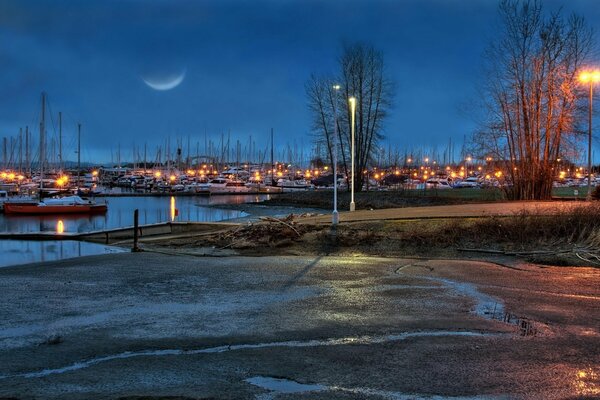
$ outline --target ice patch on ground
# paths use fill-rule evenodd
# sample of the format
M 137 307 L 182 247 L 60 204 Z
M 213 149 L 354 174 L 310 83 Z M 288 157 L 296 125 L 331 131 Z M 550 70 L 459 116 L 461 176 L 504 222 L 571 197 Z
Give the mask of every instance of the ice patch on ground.
M 295 381 L 281 378 L 277 378 L 256 376 L 246 379 L 245 381 L 255 386 L 279 393 L 299 393 L 316 391 L 327 390 L 326 386 L 315 384 L 302 384 Z
M 87 307 L 73 302 L 72 306 L 51 311 L 56 315 L 50 315 L 52 322 L 44 324 L 36 323 L 10 326 L 10 321 L 3 321 L 4 326 L 0 328 L 0 348 L 13 348 L 28 345 L 34 342 L 39 342 L 51 332 L 66 336 L 75 331 L 120 326 L 127 326 L 126 331 L 113 337 L 134 338 L 150 338 L 159 339 L 174 333 L 180 337 L 187 337 L 203 335 L 222 336 L 229 335 L 242 329 L 248 331 L 254 327 L 250 320 L 244 320 L 249 315 L 267 309 L 275 304 L 291 303 L 319 295 L 323 290 L 316 288 L 297 287 L 281 292 L 272 292 L 252 290 L 240 291 L 229 296 L 217 296 L 208 292 L 194 303 L 173 301 L 151 302 L 138 298 L 107 299 L 103 302 L 93 302 Z M 123 305 L 123 302 L 143 301 L 143 304 Z M 66 315 L 74 310 L 79 315 Z M 108 309 L 108 311 L 91 312 L 99 309 Z M 229 321 L 243 321 L 235 324 Z M 235 316 L 235 318 L 226 318 L 226 316 Z
M 458 282 L 443 278 L 427 277 L 430 279 L 444 284 L 450 287 L 455 291 L 465 296 L 471 297 L 476 300 L 475 307 L 473 311 L 478 316 L 488 319 L 498 319 L 498 316 L 503 316 L 505 312 L 503 302 L 493 297 L 479 291 L 476 286 L 468 283 Z
M 475 285 L 463 282 L 459 282 L 444 278 L 423 275 L 419 275 L 416 277 L 426 280 L 440 283 L 458 293 L 464 296 L 472 298 L 476 301 L 475 307 L 472 311 L 477 315 L 483 318 L 497 320 L 504 316 L 505 311 L 503 302 L 492 296 L 486 294 L 479 291 Z M 397 269 L 395 273 L 402 274 L 402 269 L 403 269 L 414 265 L 407 265 Z
M 269 400 L 274 399 L 278 394 L 305 393 L 319 391 L 336 391 L 365 396 L 377 396 L 385 399 L 398 400 L 445 400 L 477 400 L 492 399 L 496 400 L 508 397 L 500 396 L 445 396 L 429 395 L 411 394 L 367 388 L 348 388 L 337 386 L 328 386 L 320 384 L 303 384 L 289 379 L 257 376 L 244 380 L 250 384 L 269 391 L 270 392 L 256 396 L 256 400 Z

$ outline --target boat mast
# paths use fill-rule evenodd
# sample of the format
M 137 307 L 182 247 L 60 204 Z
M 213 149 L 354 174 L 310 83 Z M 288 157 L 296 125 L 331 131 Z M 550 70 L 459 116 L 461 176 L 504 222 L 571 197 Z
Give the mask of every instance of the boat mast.
M 271 185 L 275 187 L 274 173 L 275 164 L 274 166 L 273 142 L 273 128 L 271 128 L 271 179 L 272 177 Z
M 40 167 L 40 199 L 43 195 L 43 178 L 44 172 L 45 150 L 45 111 L 46 93 L 42 92 L 41 118 L 40 125 L 40 157 L 39 161 Z
M 81 123 L 78 123 L 78 147 L 77 151 L 78 157 L 77 176 L 77 185 L 79 188 L 80 182 L 81 160 L 80 154 L 81 152 Z
M 62 174 L 63 169 L 63 165 L 62 144 L 62 112 L 58 112 L 59 126 L 59 170 Z
M 3 164 L 3 169 L 8 169 L 8 164 L 7 145 L 7 137 L 3 137 L 3 160 L 2 158 Z
M 22 155 L 23 139 L 23 135 L 22 128 L 19 128 L 19 173 L 22 173 L 22 168 L 23 166 L 22 159 L 23 153 Z
M 30 162 L 29 143 L 29 135 L 28 126 L 26 126 L 25 129 L 25 159 L 26 171 L 31 177 L 31 166 Z

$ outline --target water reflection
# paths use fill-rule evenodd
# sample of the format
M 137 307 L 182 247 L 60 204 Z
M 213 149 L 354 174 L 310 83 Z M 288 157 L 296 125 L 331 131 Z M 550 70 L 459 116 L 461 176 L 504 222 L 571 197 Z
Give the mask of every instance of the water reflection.
M 56 233 L 60 234 L 64 233 L 64 222 L 62 220 L 58 220 L 57 224 Z
M 171 196 L 170 201 L 170 208 L 171 222 L 175 221 L 175 218 L 177 215 L 176 203 L 175 198 L 174 196 Z
M 0 267 L 5 267 L 11 265 L 25 264 L 37 262 L 54 261 L 69 258 L 92 255 L 125 252 L 125 249 L 84 242 L 74 241 L 43 241 L 13 240 L 0 240 L 0 253 L 3 255 L 0 258 Z
M 225 204 L 239 204 L 249 202 L 257 202 L 267 199 L 269 195 L 238 195 L 232 196 L 197 197 L 120 197 L 108 198 L 108 212 L 102 215 L 20 216 L 0 215 L 0 232 L 19 233 L 45 232 L 76 233 L 115 228 L 133 226 L 133 209 L 139 209 L 139 223 L 143 225 L 169 221 L 190 222 L 210 222 L 243 217 L 247 215 L 241 211 L 206 207 L 206 205 Z

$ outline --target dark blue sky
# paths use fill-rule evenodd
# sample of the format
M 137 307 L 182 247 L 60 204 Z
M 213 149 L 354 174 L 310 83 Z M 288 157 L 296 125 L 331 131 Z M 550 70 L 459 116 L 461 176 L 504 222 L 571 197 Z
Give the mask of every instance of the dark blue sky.
M 137 0 L 131 1 L 1 0 L 0 9 L 0 136 L 15 135 L 21 126 L 38 124 L 40 91 L 48 92 L 52 113 L 64 112 L 66 143 L 74 149 L 75 122 L 83 122 L 84 156 L 101 161 L 110 160 L 110 151 L 121 144 L 123 158 L 130 158 L 132 143 L 148 143 L 152 159 L 157 146 L 169 135 L 204 142 L 204 130 L 215 138 L 230 130 L 232 138 L 246 143 L 250 134 L 256 139 L 258 148 L 266 148 L 271 126 L 276 132 L 276 144 L 294 143 L 310 147 L 310 118 L 306 105 L 304 85 L 311 73 L 326 74 L 333 72 L 343 42 L 366 41 L 384 52 L 389 75 L 396 83 L 395 105 L 386 124 L 386 144 L 413 147 L 445 146 L 450 136 L 457 142 L 474 130 L 475 124 L 469 104 L 475 102 L 483 51 L 494 35 L 497 2 L 492 0 L 323 1 L 218 1 Z M 564 11 L 584 14 L 596 31 L 600 33 L 600 8 L 595 0 L 565 0 Z M 186 69 L 185 81 L 171 91 L 156 91 L 145 85 L 140 76 L 174 75 Z M 544 1 L 546 9 L 555 9 L 561 1 Z

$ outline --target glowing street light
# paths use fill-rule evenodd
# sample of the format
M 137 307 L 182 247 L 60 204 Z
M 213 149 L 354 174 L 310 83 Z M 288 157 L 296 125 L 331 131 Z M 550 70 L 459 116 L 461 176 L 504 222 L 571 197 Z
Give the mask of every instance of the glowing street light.
M 349 102 L 351 110 L 351 195 L 350 210 L 351 212 L 355 211 L 354 192 L 354 183 L 355 169 L 354 165 L 355 151 L 355 124 L 356 102 L 356 97 L 350 97 Z
M 593 88 L 593 84 L 600 82 L 600 70 L 596 69 L 597 70 L 590 70 L 582 71 L 579 76 L 579 81 L 584 84 L 589 84 L 589 103 L 588 126 L 588 172 L 587 193 L 586 200 L 591 202 L 591 187 L 592 151 L 592 118 Z

